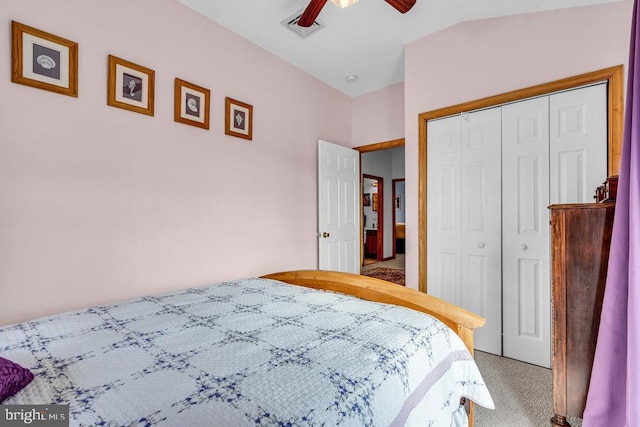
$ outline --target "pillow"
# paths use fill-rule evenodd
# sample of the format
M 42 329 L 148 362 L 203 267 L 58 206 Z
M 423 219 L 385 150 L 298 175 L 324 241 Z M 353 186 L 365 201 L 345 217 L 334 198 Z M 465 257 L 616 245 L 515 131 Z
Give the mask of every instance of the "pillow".
M 21 390 L 33 380 L 34 376 L 29 370 L 7 359 L 0 357 L 0 402 L 11 396 L 12 396 Z

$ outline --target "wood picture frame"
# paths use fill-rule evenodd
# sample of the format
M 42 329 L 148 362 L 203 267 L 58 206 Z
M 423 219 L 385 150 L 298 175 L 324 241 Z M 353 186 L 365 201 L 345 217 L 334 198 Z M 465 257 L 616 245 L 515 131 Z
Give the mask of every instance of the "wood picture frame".
M 371 194 L 369 193 L 364 193 L 363 196 L 363 206 L 370 206 L 371 204 Z
M 377 193 L 373 193 L 372 196 L 372 210 L 374 211 L 378 211 L 378 195 Z
M 12 21 L 12 82 L 50 91 L 78 98 L 78 43 L 66 39 L 14 21 Z
M 225 97 L 225 134 L 249 140 L 252 140 L 253 112 L 253 106 L 228 97 Z
M 174 85 L 174 121 L 208 130 L 210 127 L 210 90 L 176 78 Z
M 109 66 L 108 81 L 108 89 L 107 104 L 114 107 L 125 109 L 147 115 L 154 116 L 154 95 L 155 71 L 109 54 L 108 61 Z

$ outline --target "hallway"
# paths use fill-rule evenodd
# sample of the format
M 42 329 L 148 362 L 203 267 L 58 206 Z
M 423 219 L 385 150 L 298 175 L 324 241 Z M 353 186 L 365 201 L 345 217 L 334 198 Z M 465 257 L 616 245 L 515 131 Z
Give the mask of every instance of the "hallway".
M 371 263 L 371 264 L 367 263 L 368 260 L 365 260 L 365 264 L 362 268 L 362 272 L 376 268 L 382 267 L 385 268 L 397 269 L 401 270 L 405 270 L 405 254 L 397 254 L 395 259 L 384 261 Z

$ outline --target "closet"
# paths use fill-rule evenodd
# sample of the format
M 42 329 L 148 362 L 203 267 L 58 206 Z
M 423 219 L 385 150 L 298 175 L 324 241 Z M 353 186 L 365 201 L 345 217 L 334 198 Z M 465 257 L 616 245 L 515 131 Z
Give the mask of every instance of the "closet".
M 476 349 L 550 367 L 551 351 L 550 231 L 548 206 L 552 204 L 589 202 L 593 200 L 593 192 L 607 176 L 607 83 L 590 86 L 430 121 L 427 125 L 427 279 L 429 293 L 461 306 L 488 319 L 485 327 L 476 330 Z

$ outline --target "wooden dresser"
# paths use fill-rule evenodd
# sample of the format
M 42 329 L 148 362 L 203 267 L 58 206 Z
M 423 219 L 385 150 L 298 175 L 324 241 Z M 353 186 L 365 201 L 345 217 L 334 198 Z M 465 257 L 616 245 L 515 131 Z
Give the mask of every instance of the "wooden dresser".
M 553 404 L 554 416 L 551 420 L 551 426 L 571 426 L 565 419 L 569 416 L 582 417 L 586 401 L 599 325 L 607 271 L 615 203 L 609 200 L 602 203 L 555 205 L 550 206 L 551 213 L 552 271 L 552 336 Z

